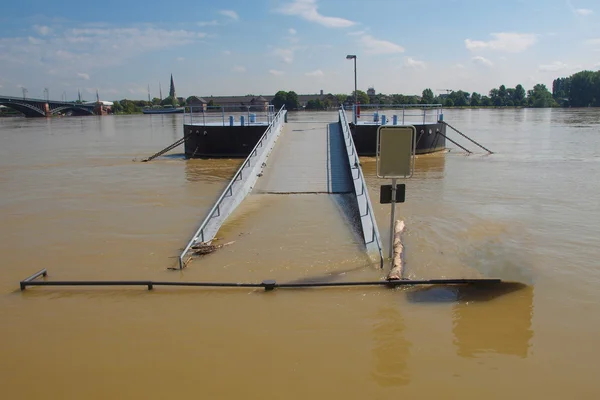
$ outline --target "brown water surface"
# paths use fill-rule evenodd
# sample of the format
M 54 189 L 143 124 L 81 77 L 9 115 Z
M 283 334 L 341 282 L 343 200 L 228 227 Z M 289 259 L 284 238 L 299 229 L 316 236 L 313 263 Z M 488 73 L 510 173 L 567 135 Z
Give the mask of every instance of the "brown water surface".
M 32 288 L 20 293 L 17 282 L 41 268 L 47 268 L 51 279 L 115 279 L 255 281 L 266 279 L 288 281 L 380 279 L 385 274 L 368 263 L 348 211 L 346 195 L 250 195 L 218 234 L 220 241 L 235 243 L 192 263 L 183 271 L 168 270 L 242 160 L 184 160 L 179 149 L 150 163 L 137 162 L 182 137 L 182 115 L 82 117 L 43 119 L 0 118 L 0 383 L 2 398 L 45 399 L 283 398 L 288 399 L 327 398 L 595 399 L 600 396 L 596 362 L 600 356 L 600 273 L 597 245 L 600 235 L 600 111 L 596 110 L 455 110 L 447 112 L 444 119 L 497 153 L 488 157 L 481 151 L 468 157 L 455 148 L 448 153 L 418 157 L 415 176 L 407 182 L 407 201 L 396 209 L 408 228 L 404 236 L 409 278 L 497 277 L 519 283 L 497 287 L 430 287 L 407 289 L 363 288 L 279 290 L 157 288 L 150 293 L 143 288 Z M 384 243 L 389 240 L 389 205 L 377 205 L 379 184 L 389 183 L 375 177 L 375 159 L 362 158 Z M 336 113 L 291 113 L 290 120 L 336 120 Z M 460 143 L 474 150 L 474 146 L 461 138 Z

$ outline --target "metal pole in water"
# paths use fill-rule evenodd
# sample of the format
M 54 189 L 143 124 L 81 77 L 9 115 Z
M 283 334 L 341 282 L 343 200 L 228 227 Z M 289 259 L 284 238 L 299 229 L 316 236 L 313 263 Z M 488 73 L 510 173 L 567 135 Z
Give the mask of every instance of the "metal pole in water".
M 393 233 L 394 228 L 395 212 L 396 199 L 396 195 L 397 179 L 393 177 L 392 182 L 391 207 L 390 233 L 390 238 L 389 257 L 393 259 L 393 243 L 394 231 Z

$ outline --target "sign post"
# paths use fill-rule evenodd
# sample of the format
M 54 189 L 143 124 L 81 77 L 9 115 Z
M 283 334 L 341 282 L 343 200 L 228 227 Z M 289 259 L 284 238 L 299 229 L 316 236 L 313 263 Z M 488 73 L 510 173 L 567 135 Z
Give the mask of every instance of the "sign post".
M 377 131 L 376 159 L 377 165 L 377 177 L 382 178 L 392 178 L 392 183 L 391 188 L 386 185 L 381 187 L 380 198 L 380 203 L 387 203 L 388 197 L 391 204 L 390 239 L 390 247 L 389 251 L 390 257 L 393 257 L 393 234 L 395 215 L 395 208 L 396 202 L 403 202 L 405 197 L 405 186 L 403 183 L 398 189 L 397 184 L 397 178 L 410 178 L 414 170 L 414 159 L 416 130 L 414 126 L 387 126 L 381 125 Z M 386 194 L 391 189 L 391 197 Z

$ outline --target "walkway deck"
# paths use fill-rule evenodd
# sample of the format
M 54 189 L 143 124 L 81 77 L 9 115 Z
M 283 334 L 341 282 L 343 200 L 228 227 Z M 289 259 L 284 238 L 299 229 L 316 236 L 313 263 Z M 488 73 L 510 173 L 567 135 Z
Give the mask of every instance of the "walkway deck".
M 272 153 L 267 161 L 263 176 L 259 178 L 253 192 L 260 193 L 350 193 L 354 190 L 348 163 L 343 136 L 338 123 L 287 123 Z

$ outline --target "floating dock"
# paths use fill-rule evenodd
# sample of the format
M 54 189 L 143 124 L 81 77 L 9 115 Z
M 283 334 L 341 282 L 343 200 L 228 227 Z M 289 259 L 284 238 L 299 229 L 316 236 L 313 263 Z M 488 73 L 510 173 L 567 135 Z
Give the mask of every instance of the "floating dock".
M 272 105 L 260 108 L 249 107 L 243 112 L 240 107 L 188 107 L 184 119 L 185 153 L 186 158 L 246 158 L 274 118 L 276 113 Z M 376 136 L 379 125 L 413 125 L 416 130 L 416 154 L 422 154 L 440 151 L 446 149 L 446 126 L 443 120 L 443 110 L 441 105 L 435 104 L 417 105 L 360 105 L 347 112 L 349 127 L 359 156 L 375 156 Z

